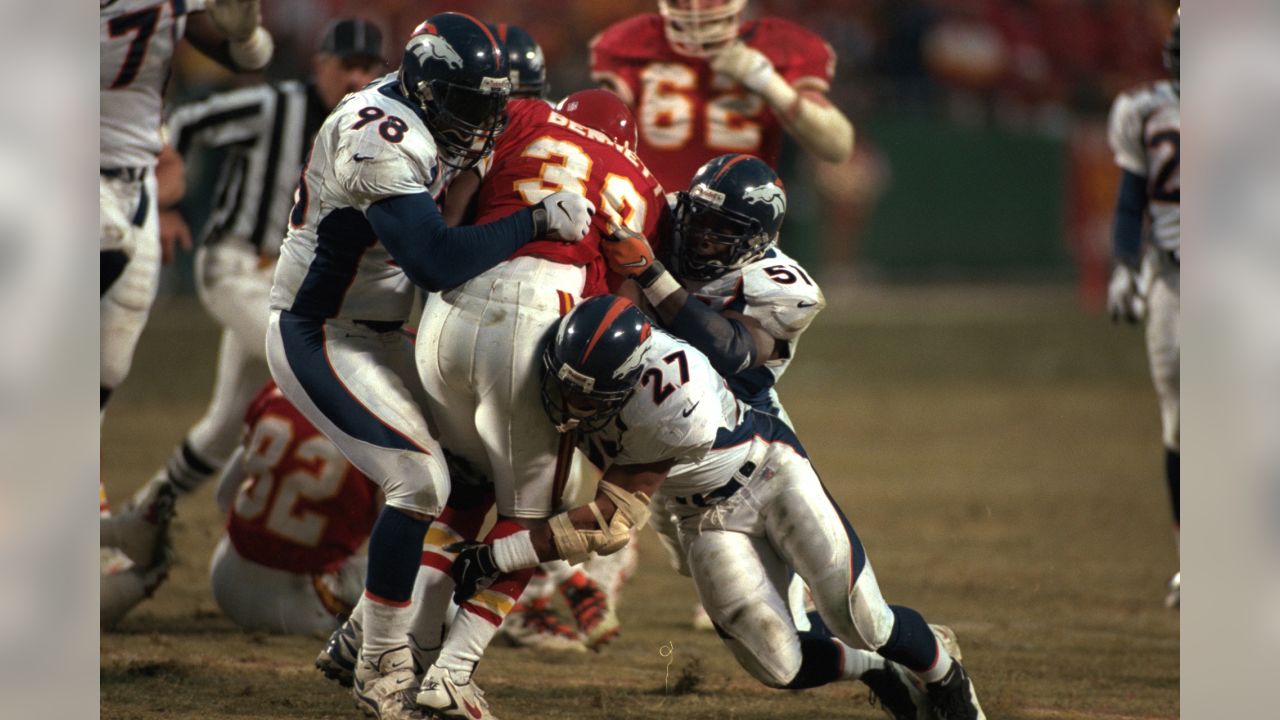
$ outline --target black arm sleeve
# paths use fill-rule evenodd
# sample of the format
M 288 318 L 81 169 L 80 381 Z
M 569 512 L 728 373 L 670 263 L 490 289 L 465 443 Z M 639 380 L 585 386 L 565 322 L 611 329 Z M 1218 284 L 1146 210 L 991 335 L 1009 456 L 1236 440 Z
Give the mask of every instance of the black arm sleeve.
M 1118 261 L 1135 268 L 1140 262 L 1143 220 L 1147 204 L 1147 179 L 1126 170 L 1122 174 L 1113 225 L 1113 255 Z
M 483 225 L 451 228 L 447 226 L 439 209 L 429 192 L 393 197 L 373 203 L 365 214 L 376 235 L 405 273 L 416 285 L 433 292 L 457 286 L 496 265 L 533 238 L 534 222 L 529 208 L 525 208 L 494 222 Z
M 708 357 L 716 371 L 723 377 L 727 378 L 753 365 L 757 357 L 757 350 L 754 338 L 743 323 L 735 319 L 723 316 L 690 294 L 669 324 L 669 328 L 674 334 L 688 342 Z

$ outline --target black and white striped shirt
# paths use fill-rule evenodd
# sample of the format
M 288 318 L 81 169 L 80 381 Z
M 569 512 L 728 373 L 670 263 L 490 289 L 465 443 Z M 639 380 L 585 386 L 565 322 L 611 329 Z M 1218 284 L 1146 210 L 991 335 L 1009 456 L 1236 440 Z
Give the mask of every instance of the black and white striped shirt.
M 288 218 L 299 175 L 312 141 L 328 112 L 313 87 L 294 80 L 248 87 L 214 95 L 202 101 L 180 106 L 171 115 L 168 122 L 171 143 L 184 158 L 194 145 L 227 150 L 215 188 L 213 209 L 200 235 L 202 242 L 213 243 L 232 241 L 247 243 L 264 256 L 275 258 L 287 229 Z

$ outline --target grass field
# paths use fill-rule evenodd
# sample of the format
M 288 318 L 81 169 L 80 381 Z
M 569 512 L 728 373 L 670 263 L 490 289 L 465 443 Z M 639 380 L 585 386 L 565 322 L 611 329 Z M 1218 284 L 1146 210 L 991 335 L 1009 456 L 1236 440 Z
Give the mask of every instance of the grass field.
M 1162 478 L 1158 418 L 1139 333 L 1078 312 L 1070 288 L 1046 290 L 902 289 L 840 293 L 806 337 L 780 392 L 819 471 L 862 537 L 886 597 L 955 628 L 988 715 L 994 720 L 1054 718 L 1124 720 L 1178 717 L 1179 615 L 1161 607 L 1164 584 L 1177 565 Z M 600 655 L 536 655 L 527 650 L 493 647 L 477 676 L 502 720 L 564 718 L 689 719 L 880 718 L 860 685 L 843 683 L 798 693 L 767 690 L 739 669 L 714 636 L 689 630 L 692 584 L 670 572 L 651 532 L 642 537 L 640 567 L 625 592 L 623 635 Z M 102 718 L 356 718 L 352 700 L 310 668 L 319 641 L 241 633 L 218 614 L 207 589 L 208 560 L 221 529 L 209 487 L 180 504 L 174 539 L 181 557 L 165 587 L 101 641 Z M 118 501 L 159 467 L 208 399 L 216 345 L 215 329 L 194 300 L 162 300 L 139 349 L 133 374 L 112 403 L 104 431 L 102 461 L 109 494 Z M 691 693 L 667 693 L 683 675 L 698 679 Z

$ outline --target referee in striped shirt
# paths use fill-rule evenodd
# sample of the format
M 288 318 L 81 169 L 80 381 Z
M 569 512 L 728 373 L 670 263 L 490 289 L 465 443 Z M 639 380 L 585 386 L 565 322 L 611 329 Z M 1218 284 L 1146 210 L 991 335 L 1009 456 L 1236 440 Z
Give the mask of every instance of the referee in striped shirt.
M 207 310 L 223 327 L 213 399 L 203 417 L 193 426 L 162 469 L 134 495 L 134 504 L 150 506 L 167 484 L 179 495 L 189 493 L 216 473 L 237 447 L 247 406 L 270 377 L 265 358 L 266 327 L 274 267 L 284 237 L 295 188 L 314 137 L 329 112 L 350 92 L 356 91 L 386 72 L 381 31 L 367 19 L 338 19 L 326 28 L 314 57 L 310 82 L 288 81 L 251 86 L 213 95 L 206 100 L 178 107 L 168 121 L 169 141 L 184 158 L 197 146 L 225 151 L 213 196 L 214 208 L 200 235 L 201 244 L 195 259 L 198 295 Z M 186 227 L 174 210 L 163 212 L 161 221 L 180 232 Z

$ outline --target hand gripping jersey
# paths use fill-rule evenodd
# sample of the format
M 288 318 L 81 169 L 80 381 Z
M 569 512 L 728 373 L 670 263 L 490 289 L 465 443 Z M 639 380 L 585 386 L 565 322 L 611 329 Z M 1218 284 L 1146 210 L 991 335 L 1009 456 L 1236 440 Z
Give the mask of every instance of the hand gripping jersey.
M 415 287 L 377 239 L 363 212 L 373 203 L 384 198 L 429 192 L 437 199 L 457 171 L 438 161 L 436 144 L 414 106 L 397 92 L 398 76 L 393 73 L 348 96 L 335 108 L 318 131 L 299 183 L 289 221 L 289 230 L 281 249 L 270 306 L 314 319 L 339 318 L 351 320 L 404 322 L 410 315 Z
M 1114 101 L 1109 120 L 1109 140 L 1117 165 L 1129 172 L 1147 179 L 1150 218 L 1150 239 L 1155 246 L 1166 251 L 1180 251 L 1180 111 L 1179 98 L 1170 81 L 1157 81 L 1122 94 Z
M 770 391 L 786 370 L 795 354 L 799 338 L 826 304 L 822 291 L 813 279 L 797 262 L 775 247 L 758 260 L 706 283 L 685 282 L 686 289 L 718 311 L 732 310 L 757 320 L 769 334 L 781 343 L 778 358 L 767 361 L 764 365 L 743 371 L 728 379 L 729 385 L 736 396 L 755 408 L 767 412 L 779 412 L 773 407 L 775 400 Z
M 509 124 L 496 143 L 491 166 L 478 195 L 476 224 L 485 224 L 540 201 L 555 191 L 566 190 L 582 194 L 597 206 L 590 233 L 579 243 L 567 243 L 551 240 L 534 240 L 523 247 L 512 256 L 532 256 L 588 268 L 583 298 L 607 292 L 606 279 L 607 268 L 599 249 L 609 219 L 653 239 L 667 206 L 662 187 L 633 151 L 618 146 L 602 133 L 566 118 L 541 100 L 512 100 L 508 105 Z
M 671 48 L 663 33 L 663 20 L 658 14 L 644 14 L 614 24 L 595 37 L 591 44 L 591 78 L 618 88 L 637 118 L 640 140 L 639 155 L 666 188 L 684 188 L 699 167 L 712 158 L 731 151 L 754 154 L 776 168 L 784 130 L 763 99 L 723 77 L 715 76 L 706 60 L 681 55 Z M 776 17 L 743 22 L 738 38 L 766 55 L 783 78 L 799 89 L 827 90 L 834 73 L 835 56 L 831 47 L 815 34 L 791 22 Z
M 242 557 L 270 568 L 305 574 L 333 572 L 354 555 L 369 535 L 378 513 L 375 487 L 343 457 L 336 447 L 292 406 L 274 384 L 269 384 L 254 400 L 246 414 L 246 452 L 243 463 L 247 479 L 238 490 L 226 526 L 229 539 Z
M 205 0 L 170 0 L 166 2 L 151 0 L 103 0 L 100 5 L 100 168 L 153 167 L 162 146 L 160 134 L 162 98 L 175 47 L 184 34 L 187 14 L 204 10 Z
M 758 449 L 757 439 L 768 443 L 781 433 L 793 437 L 784 424 L 767 415 L 755 411 L 737 399 L 703 354 L 683 341 L 655 327 L 639 387 L 616 418 L 600 431 L 587 435 L 582 447 L 595 466 L 606 470 L 611 465 L 646 464 L 675 458 L 676 462 L 662 486 L 663 495 L 684 496 L 709 492 L 726 484 Z

